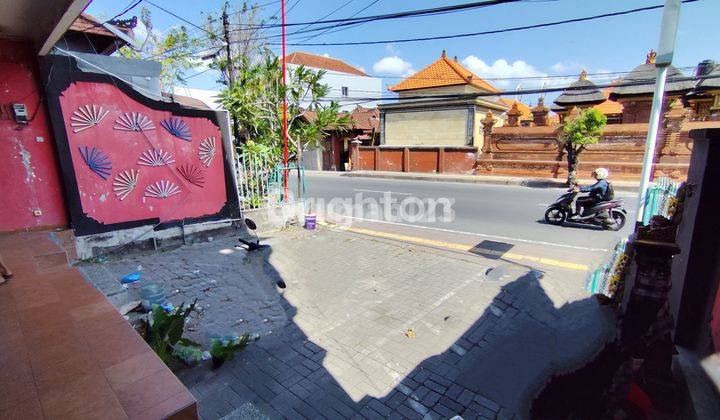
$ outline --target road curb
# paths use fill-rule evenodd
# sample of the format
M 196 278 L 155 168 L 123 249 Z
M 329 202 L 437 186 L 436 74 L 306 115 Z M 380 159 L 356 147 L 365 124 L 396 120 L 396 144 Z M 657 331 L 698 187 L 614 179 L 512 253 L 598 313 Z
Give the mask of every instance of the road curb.
M 441 175 L 414 173 L 360 172 L 335 172 L 333 176 L 388 179 L 403 180 L 425 181 L 448 182 L 467 183 L 493 185 L 522 186 L 532 188 L 551 188 L 566 189 L 564 181 L 538 178 L 487 177 L 485 176 L 463 175 Z M 616 191 L 622 191 L 637 192 L 639 185 L 632 183 L 625 183 L 621 181 L 619 182 L 613 182 L 613 186 Z M 593 183 L 593 180 L 582 180 L 583 185 Z M 320 174 L 322 171 L 313 171 L 312 174 Z

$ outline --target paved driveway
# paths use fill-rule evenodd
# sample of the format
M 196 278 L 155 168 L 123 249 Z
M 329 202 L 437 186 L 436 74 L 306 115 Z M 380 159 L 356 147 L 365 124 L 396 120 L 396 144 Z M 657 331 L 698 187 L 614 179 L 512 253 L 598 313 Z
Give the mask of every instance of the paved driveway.
M 572 370 L 600 349 L 612 330 L 612 318 L 583 292 L 583 274 L 576 271 L 537 272 L 502 260 L 440 250 L 322 228 L 317 231 L 290 230 L 274 234 L 267 241 L 272 247 L 251 255 L 234 247 L 234 238 L 224 238 L 175 250 L 84 267 L 85 274 L 106 291 L 114 286 L 108 280 L 140 263 L 149 278 L 165 282 L 169 290 L 177 290 L 173 303 L 197 297 L 204 312 L 189 323 L 194 337 L 202 339 L 210 332 L 260 332 L 262 338 L 215 372 L 204 366 L 178 373 L 181 379 L 197 397 L 202 418 L 226 417 L 313 418 L 386 418 L 448 418 L 458 414 L 466 418 L 495 418 L 526 417 L 533 398 L 552 374 Z M 288 285 L 283 291 L 274 286 L 279 278 Z M 119 290 L 116 301 L 126 292 Z

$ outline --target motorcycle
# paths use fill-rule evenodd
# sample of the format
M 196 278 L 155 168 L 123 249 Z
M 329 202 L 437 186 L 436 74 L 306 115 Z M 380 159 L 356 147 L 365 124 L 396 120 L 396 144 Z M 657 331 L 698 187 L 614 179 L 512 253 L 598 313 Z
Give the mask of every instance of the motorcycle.
M 627 212 L 622 206 L 624 203 L 622 199 L 615 199 L 608 201 L 602 201 L 588 208 L 584 208 L 581 215 L 573 216 L 573 204 L 579 192 L 575 190 L 570 190 L 562 195 L 553 203 L 549 205 L 544 216 L 546 223 L 554 225 L 562 225 L 567 222 L 590 225 L 600 227 L 606 230 L 617 231 L 623 228 L 626 221 Z

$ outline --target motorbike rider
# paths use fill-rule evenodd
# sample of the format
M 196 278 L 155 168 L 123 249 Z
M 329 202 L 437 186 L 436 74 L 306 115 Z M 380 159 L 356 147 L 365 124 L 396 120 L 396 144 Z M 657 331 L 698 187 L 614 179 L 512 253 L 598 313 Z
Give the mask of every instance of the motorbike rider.
M 614 194 L 611 186 L 607 179 L 609 172 L 606 168 L 596 168 L 592 173 L 597 182 L 592 185 L 579 188 L 576 185 L 573 190 L 575 192 L 589 193 L 588 196 L 576 198 L 575 211 L 571 217 L 578 217 L 582 215 L 583 210 L 589 208 L 602 201 L 608 201 L 613 199 Z

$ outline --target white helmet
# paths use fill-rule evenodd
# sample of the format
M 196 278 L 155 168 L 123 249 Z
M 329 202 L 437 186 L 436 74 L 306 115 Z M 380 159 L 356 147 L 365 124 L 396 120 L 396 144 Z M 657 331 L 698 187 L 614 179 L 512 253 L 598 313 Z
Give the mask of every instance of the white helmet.
M 605 168 L 597 168 L 594 170 L 595 178 L 599 180 L 607 178 L 609 174 L 609 171 Z

